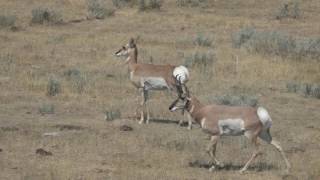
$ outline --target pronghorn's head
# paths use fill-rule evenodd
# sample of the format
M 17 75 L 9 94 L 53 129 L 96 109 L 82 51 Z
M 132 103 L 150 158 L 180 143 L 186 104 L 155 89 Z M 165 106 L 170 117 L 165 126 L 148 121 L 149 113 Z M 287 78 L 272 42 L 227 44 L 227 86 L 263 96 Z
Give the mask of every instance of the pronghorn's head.
M 115 54 L 115 56 L 120 57 L 124 57 L 128 58 L 129 56 L 133 56 L 136 60 L 137 56 L 137 48 L 135 42 L 133 38 L 132 37 L 129 41 L 129 43 L 124 46 L 121 47 Z
M 178 90 L 178 98 L 169 106 L 169 110 L 173 112 L 179 110 L 183 110 L 181 111 L 188 110 L 191 103 L 191 99 L 192 99 L 189 93 L 189 92 L 188 88 L 184 85 L 183 84 L 179 84 L 180 90 Z M 185 89 L 183 92 L 183 88 Z
M 179 98 L 181 97 L 177 98 L 169 107 L 169 110 L 172 112 L 179 110 L 188 110 L 189 106 L 190 106 L 191 98 L 187 97 Z

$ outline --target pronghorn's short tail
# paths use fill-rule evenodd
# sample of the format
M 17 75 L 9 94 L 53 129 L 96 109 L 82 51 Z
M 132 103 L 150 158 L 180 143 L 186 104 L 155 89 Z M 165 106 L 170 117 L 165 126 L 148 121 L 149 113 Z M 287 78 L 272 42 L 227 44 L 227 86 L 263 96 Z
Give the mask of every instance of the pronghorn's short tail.
M 173 71 L 173 75 L 181 84 L 185 84 L 189 79 L 189 73 L 188 69 L 184 66 L 180 65 L 182 66 L 177 66 Z
M 259 118 L 259 119 L 263 125 L 263 129 L 268 129 L 270 128 L 272 124 L 272 120 L 269 114 L 265 108 L 261 107 L 260 106 L 257 110 L 257 114 Z

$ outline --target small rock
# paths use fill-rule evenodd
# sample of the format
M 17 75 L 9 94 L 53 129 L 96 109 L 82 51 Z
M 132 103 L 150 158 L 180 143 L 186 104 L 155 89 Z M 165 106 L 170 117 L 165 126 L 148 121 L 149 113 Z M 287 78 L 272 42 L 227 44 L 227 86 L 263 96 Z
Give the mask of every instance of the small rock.
M 36 150 L 36 154 L 38 154 L 44 156 L 52 156 L 52 153 L 41 148 L 39 148 Z
M 126 125 L 122 125 L 121 127 L 120 125 L 120 131 L 131 131 L 134 129 L 131 127 Z
M 2 152 L 3 151 L 0 147 L 0 152 Z
M 43 136 L 58 136 L 61 134 L 58 132 L 46 132 L 48 133 L 43 133 Z

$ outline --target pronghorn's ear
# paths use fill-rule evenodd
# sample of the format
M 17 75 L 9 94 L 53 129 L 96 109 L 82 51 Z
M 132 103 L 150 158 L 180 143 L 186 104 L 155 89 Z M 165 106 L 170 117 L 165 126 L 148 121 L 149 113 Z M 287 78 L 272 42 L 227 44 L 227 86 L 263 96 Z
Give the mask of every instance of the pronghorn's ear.
M 135 39 L 135 43 L 138 44 L 141 37 L 140 35 L 137 35 Z
M 134 38 L 130 38 L 129 42 L 129 46 L 130 48 L 134 48 L 135 46 L 135 42 Z

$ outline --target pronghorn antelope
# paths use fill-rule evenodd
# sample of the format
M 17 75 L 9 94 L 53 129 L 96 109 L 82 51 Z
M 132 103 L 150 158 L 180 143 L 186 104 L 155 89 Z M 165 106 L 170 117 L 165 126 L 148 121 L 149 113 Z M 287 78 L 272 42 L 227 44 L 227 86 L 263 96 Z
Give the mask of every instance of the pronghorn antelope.
M 212 165 L 209 170 L 211 171 L 215 169 L 215 166 L 224 166 L 215 158 L 216 146 L 220 136 L 237 136 L 244 135 L 254 144 L 255 150 L 251 157 L 240 171 L 241 173 L 246 171 L 251 162 L 260 154 L 259 145 L 257 141 L 258 137 L 264 141 L 272 145 L 279 151 L 286 164 L 286 172 L 288 173 L 290 168 L 290 164 L 284 153 L 280 143 L 272 139 L 270 132 L 272 121 L 266 109 L 262 107 L 257 108 L 240 106 L 211 105 L 202 105 L 199 100 L 193 96 L 189 96 L 188 90 L 185 96 L 179 95 L 178 99 L 173 102 L 169 108 L 170 111 L 175 111 L 179 109 L 183 109 L 187 111 L 190 119 L 192 119 L 200 125 L 203 131 L 211 135 L 211 140 L 207 148 L 207 152 L 211 158 L 210 163 Z
M 138 50 L 133 38 L 131 38 L 128 44 L 115 53 L 115 55 L 119 57 L 122 56 L 126 57 L 125 63 L 128 64 L 129 71 L 130 75 L 130 79 L 133 84 L 141 93 L 142 99 L 141 104 L 142 108 L 140 112 L 141 116 L 139 123 L 142 124 L 144 121 L 144 111 L 146 108 L 147 114 L 146 123 L 149 123 L 150 116 L 148 106 L 147 108 L 148 92 L 151 90 L 166 90 L 175 91 L 179 93 L 183 93 L 183 88 L 189 79 L 189 72 L 187 68 L 183 66 L 163 65 L 158 65 L 139 63 L 137 62 Z M 191 129 L 191 122 L 189 122 L 188 129 Z M 182 121 L 178 122 L 181 126 Z

